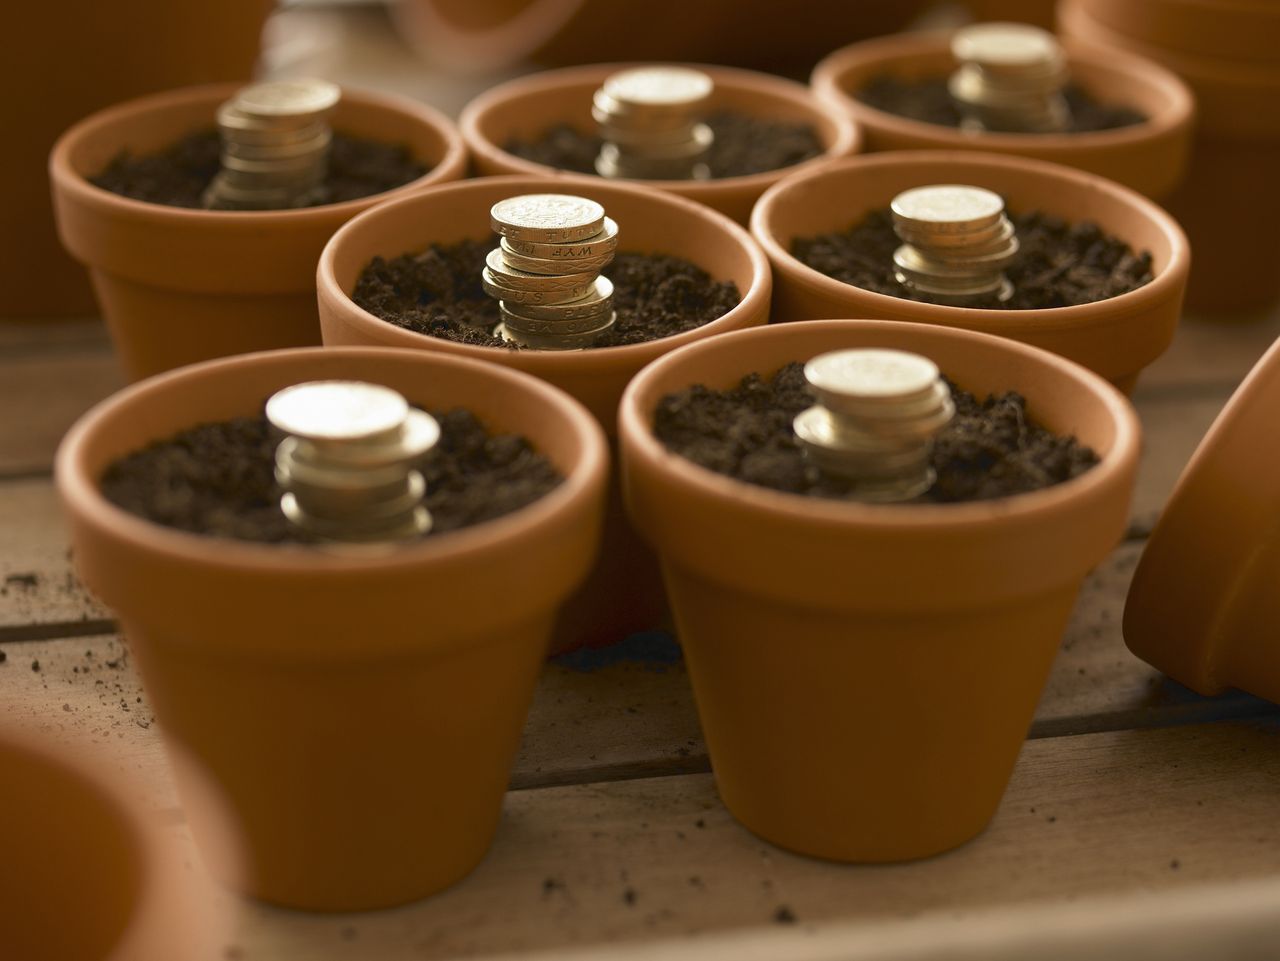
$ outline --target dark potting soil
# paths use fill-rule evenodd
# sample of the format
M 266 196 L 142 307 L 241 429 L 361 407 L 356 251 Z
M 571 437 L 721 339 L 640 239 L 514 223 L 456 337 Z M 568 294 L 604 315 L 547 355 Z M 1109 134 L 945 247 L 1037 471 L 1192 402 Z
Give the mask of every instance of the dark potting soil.
M 188 208 L 201 208 L 203 192 L 220 169 L 220 138 L 217 131 L 211 129 L 190 134 L 159 153 L 136 156 L 123 152 L 113 159 L 102 173 L 90 179 L 96 186 L 130 198 L 157 204 Z M 330 150 L 328 174 L 319 197 L 310 206 L 336 203 L 363 198 L 399 187 L 425 174 L 428 168 L 413 159 L 407 146 L 387 144 L 334 132 Z
M 799 363 L 793 361 L 768 379 L 751 373 L 734 389 L 717 392 L 699 384 L 663 398 L 655 411 L 654 434 L 670 450 L 706 468 L 762 487 L 814 497 L 848 499 L 850 484 L 824 475 L 810 463 L 792 429 L 793 418 L 815 402 Z M 953 502 L 985 500 L 1044 488 L 1074 478 L 1099 462 L 1096 453 L 1073 438 L 1058 436 L 1028 420 L 1024 398 L 1014 391 L 982 399 L 950 383 L 956 414 L 936 437 L 931 461 L 938 477 L 934 487 L 916 502 Z
M 715 135 L 707 162 L 712 179 L 750 175 L 787 167 L 820 155 L 825 149 L 814 127 L 809 124 L 773 120 L 720 110 L 708 116 L 705 121 Z M 585 132 L 562 124 L 551 127 L 535 140 L 510 139 L 502 146 L 505 151 L 524 159 L 561 169 L 595 175 L 595 161 L 604 140 L 593 132 Z
M 287 520 L 278 506 L 282 492 L 274 477 L 274 452 L 280 438 L 262 415 L 200 425 L 115 461 L 104 474 L 100 484 L 105 498 L 125 510 L 162 525 L 201 534 L 272 543 L 316 541 Z M 428 486 L 424 502 L 434 521 L 428 537 L 480 523 L 522 508 L 553 490 L 563 479 L 545 457 L 533 450 L 524 438 L 513 435 L 491 435 L 469 411 L 460 408 L 433 413 L 441 425 L 441 439 L 419 466 Z
M 947 77 L 905 78 L 883 75 L 870 81 L 867 86 L 853 94 L 857 99 L 877 109 L 910 119 L 950 127 L 960 127 L 962 112 L 949 92 Z M 1130 107 L 1100 102 L 1077 85 L 1069 85 L 1063 90 L 1071 115 L 1068 133 L 1082 133 L 1120 128 L 1147 122 L 1148 116 Z
M 1086 221 L 1070 224 L 1058 217 L 1035 211 L 1011 216 L 1021 248 L 1006 274 L 1015 291 L 1006 303 L 993 298 L 970 306 L 1001 309 L 1026 309 L 1074 306 L 1104 300 L 1139 288 L 1154 279 L 1150 253 L 1136 254 L 1124 241 L 1104 233 L 1097 224 Z M 809 267 L 837 280 L 881 294 L 919 301 L 929 299 L 902 286 L 894 279 L 892 255 L 901 242 L 894 231 L 889 209 L 875 210 L 846 231 L 794 239 L 790 252 Z
M 360 274 L 352 299 L 358 306 L 387 322 L 421 333 L 461 343 L 519 349 L 491 333 L 500 320 L 498 304 L 481 289 L 481 273 L 494 241 L 465 240 L 453 245 L 432 245 L 420 253 L 402 255 L 388 260 L 377 256 Z M 622 252 L 601 272 L 614 283 L 615 325 L 592 345 L 596 348 L 627 345 L 654 340 L 695 329 L 724 315 L 741 301 L 733 281 L 716 281 L 698 266 L 674 256 Z

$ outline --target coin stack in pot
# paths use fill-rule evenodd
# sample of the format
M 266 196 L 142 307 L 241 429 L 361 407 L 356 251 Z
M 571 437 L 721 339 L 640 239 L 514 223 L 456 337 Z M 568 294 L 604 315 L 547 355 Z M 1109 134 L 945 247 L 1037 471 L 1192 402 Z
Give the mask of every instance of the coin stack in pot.
M 965 306 L 993 297 L 1003 302 L 1012 296 L 1013 289 L 1004 272 L 1018 254 L 1019 245 L 1013 225 L 1005 214 L 1003 199 L 991 190 L 965 185 L 933 185 L 910 189 L 897 195 L 890 204 L 896 234 L 904 242 L 893 254 L 895 278 L 905 287 L 937 303 Z
M 615 323 L 612 283 L 599 273 L 613 258 L 618 238 L 618 227 L 599 203 L 583 197 L 557 194 L 528 194 L 501 200 L 490 209 L 491 227 L 501 236 L 500 245 L 489 252 L 481 279 L 484 290 L 499 302 L 502 321 L 495 334 L 525 347 L 548 350 L 570 350 L 588 347 Z
M 245 87 L 218 109 L 217 119 L 222 141 L 221 169 L 204 193 L 203 204 L 210 209 L 245 210 L 287 209 L 314 204 L 326 175 L 332 134 L 327 117 L 342 95 L 339 86 L 322 80 L 305 79 L 264 83 Z
M 612 74 L 594 94 L 592 113 L 604 142 L 595 163 L 597 174 L 611 178 L 675 180 L 706 179 L 710 175 L 706 160 L 715 136 L 703 119 L 715 85 L 707 74 L 690 68 L 657 66 L 631 69 Z
M 960 66 L 949 79 L 949 91 L 963 112 L 961 127 L 965 130 L 1044 133 L 1065 131 L 1071 122 L 1070 109 L 1062 91 L 1069 77 L 1064 50 L 1051 33 L 1029 24 L 996 22 L 974 25 L 960 29 L 952 36 L 951 49 Z
M 276 449 L 275 477 L 284 491 L 280 509 L 295 526 L 324 540 L 355 543 L 390 542 L 415 539 L 431 529 L 431 517 L 422 503 L 426 490 L 425 480 L 415 466 L 440 438 L 439 423 L 428 414 L 410 406 L 402 395 L 386 386 L 356 381 L 314 381 L 288 387 L 271 396 L 264 411 L 270 424 L 286 436 Z

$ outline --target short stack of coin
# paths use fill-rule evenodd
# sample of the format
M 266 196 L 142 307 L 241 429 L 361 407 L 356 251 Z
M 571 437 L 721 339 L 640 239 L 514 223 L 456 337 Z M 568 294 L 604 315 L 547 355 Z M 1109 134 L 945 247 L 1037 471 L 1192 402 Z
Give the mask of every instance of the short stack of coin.
M 594 95 L 592 113 L 604 142 L 595 164 L 599 175 L 614 178 L 677 180 L 684 179 L 706 179 L 709 175 L 706 159 L 714 139 L 713 132 L 702 120 L 715 85 L 707 74 L 689 68 L 656 66 L 625 70 L 609 76 Z
M 1053 132 L 1066 130 L 1070 121 L 1070 109 L 1062 91 L 1069 77 L 1064 50 L 1051 33 L 1029 24 L 996 22 L 977 24 L 960 29 L 952 36 L 951 49 L 960 66 L 949 80 L 949 91 L 964 113 L 962 124 L 965 129 L 1014 132 Z
M 495 204 L 490 211 L 491 226 L 501 237 L 500 245 L 489 253 L 481 279 L 486 292 L 499 301 L 502 322 L 497 335 L 526 347 L 549 350 L 565 350 L 585 348 L 614 325 L 613 286 L 600 272 L 612 260 L 617 246 L 618 228 L 599 203 L 582 197 L 557 194 L 532 194 L 509 198 Z
M 219 108 L 217 118 L 222 140 L 221 168 L 204 195 L 204 207 L 215 209 L 250 210 L 284 209 L 312 204 L 327 172 L 329 146 L 333 138 L 327 117 L 342 95 L 337 85 L 321 80 L 295 80 L 264 83 L 246 87 Z
M 1006 301 L 1014 290 L 1004 274 L 1020 248 L 1014 227 L 1005 214 L 1003 198 L 992 191 L 972 186 L 947 184 L 919 187 L 898 194 L 890 204 L 895 231 L 903 243 L 892 255 L 896 279 L 906 287 L 927 296 L 932 301 L 960 306 L 993 296 Z
M 280 509 L 294 525 L 325 540 L 354 542 L 397 541 L 414 539 L 430 530 L 431 517 L 422 503 L 427 486 L 416 464 L 438 441 L 441 429 L 433 417 L 409 405 L 400 393 L 380 385 L 355 381 L 315 381 L 292 386 L 275 393 L 265 406 L 268 421 L 287 437 L 277 446 L 275 475 L 284 492 Z

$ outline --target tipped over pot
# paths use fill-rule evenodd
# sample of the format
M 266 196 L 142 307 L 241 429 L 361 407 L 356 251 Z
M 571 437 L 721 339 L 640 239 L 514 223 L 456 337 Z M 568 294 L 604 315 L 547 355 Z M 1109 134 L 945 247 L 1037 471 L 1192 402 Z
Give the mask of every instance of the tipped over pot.
M 978 835 L 997 809 L 1083 578 L 1122 538 L 1138 459 L 1139 423 L 1122 396 L 1095 374 L 1047 352 L 986 334 L 908 323 L 826 320 L 733 333 L 682 349 L 651 365 L 629 385 L 620 410 L 622 467 L 628 512 L 659 554 L 721 798 L 743 825 L 771 842 L 800 853 L 844 861 L 897 861 L 934 855 Z M 942 504 L 868 504 L 783 493 L 715 473 L 669 451 L 654 435 L 654 414 L 662 397 L 695 384 L 725 390 L 752 372 L 767 377 L 787 363 L 846 348 L 889 348 L 923 355 L 956 383 L 980 396 L 1014 390 L 1026 396 L 1028 416 L 1057 434 L 1072 434 L 1096 451 L 1101 461 L 1079 477 L 1045 489 L 990 501 Z
M 133 380 L 196 361 L 257 350 L 320 344 L 314 300 L 314 268 L 324 243 L 342 223 L 381 200 L 464 175 L 466 151 L 450 121 L 426 105 L 390 95 L 346 91 L 332 118 L 336 131 L 405 146 L 429 169 L 423 176 L 395 190 L 360 199 L 300 209 L 259 211 L 212 211 L 143 202 L 102 189 L 89 181 L 124 151 L 136 156 L 160 151 L 192 133 L 215 127 L 215 111 L 239 88 L 226 84 L 183 89 L 119 104 L 78 123 L 61 137 L 49 158 L 59 235 L 69 252 L 89 267 L 98 301 L 126 372 Z
M 56 481 L 70 524 L 76 567 L 84 582 L 117 613 L 166 738 L 203 765 L 224 791 L 247 848 L 245 891 L 274 903 L 311 910 L 360 910 L 401 904 L 441 890 L 468 873 L 485 854 L 498 820 L 511 765 L 558 607 L 587 573 L 596 550 L 607 460 L 603 434 L 581 405 L 535 378 L 473 360 L 407 351 L 306 349 L 255 354 L 201 364 L 139 383 L 97 406 L 72 428 L 57 454 Z M 336 551 L 309 545 L 265 544 L 187 533 L 147 521 L 107 502 L 99 486 L 105 468 L 122 456 L 196 425 L 261 412 L 264 399 L 292 383 L 349 378 L 388 386 L 424 409 L 466 407 L 489 429 L 523 435 L 564 477 L 547 495 L 505 516 L 381 551 Z M 197 841 L 210 844 L 204 823 L 192 814 Z M 189 782 L 179 768 L 179 787 L 185 798 Z

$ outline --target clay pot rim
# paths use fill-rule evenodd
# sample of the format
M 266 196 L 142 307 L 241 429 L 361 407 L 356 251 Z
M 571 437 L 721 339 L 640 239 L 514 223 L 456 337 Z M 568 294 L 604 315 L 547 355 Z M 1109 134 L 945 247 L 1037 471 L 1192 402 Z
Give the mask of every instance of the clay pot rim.
M 207 361 L 159 374 L 126 387 L 81 416 L 62 439 L 55 458 L 55 483 L 68 511 L 86 519 L 105 536 L 129 546 L 191 566 L 308 575 L 342 576 L 353 573 L 377 573 L 409 565 L 442 564 L 489 550 L 522 530 L 549 524 L 570 511 L 608 472 L 607 442 L 597 422 L 577 400 L 541 379 L 514 369 L 473 359 L 382 347 L 308 347 L 250 353 Z M 355 361 L 410 360 L 429 374 L 431 367 L 461 367 L 478 380 L 504 381 L 516 386 L 577 434 L 584 453 L 555 489 L 510 514 L 371 556 L 348 555 L 299 544 L 267 544 L 191 533 L 159 524 L 130 513 L 107 500 L 85 463 L 88 441 L 106 423 L 132 407 L 162 399 L 175 385 L 192 378 L 216 379 L 233 370 L 250 366 L 290 368 L 321 356 L 332 359 L 335 355 Z
M 488 361 L 497 350 L 520 358 L 519 368 L 535 374 L 594 361 L 617 367 L 635 366 L 687 343 L 715 334 L 741 315 L 766 309 L 773 288 L 769 260 L 748 231 L 726 215 L 690 199 L 625 181 L 564 174 L 556 176 L 502 175 L 447 183 L 378 205 L 353 218 L 336 231 L 321 253 L 317 269 L 317 287 L 321 298 L 327 298 L 351 325 L 373 330 L 380 340 L 394 340 L 398 347 L 451 354 Z M 504 348 L 459 343 L 402 328 L 381 319 L 359 307 L 338 282 L 334 270 L 335 253 L 352 233 L 398 209 L 413 204 L 428 205 L 440 192 L 483 192 L 508 185 L 514 192 L 563 191 L 577 185 L 594 190 L 622 192 L 644 202 L 667 206 L 713 222 L 748 254 L 753 279 L 736 307 L 698 328 L 644 343 L 570 351 L 511 351 Z
M 672 476 L 679 485 L 693 488 L 699 496 L 731 499 L 745 512 L 784 519 L 796 523 L 865 531 L 917 533 L 941 530 L 956 533 L 997 523 L 1015 523 L 1029 516 L 1050 511 L 1119 482 L 1138 457 L 1140 428 L 1137 416 L 1123 395 L 1102 377 L 1059 355 L 996 335 L 956 328 L 919 324 L 907 321 L 829 319 L 802 321 L 737 331 L 679 349 L 648 366 L 628 385 L 619 407 L 619 431 L 629 456 L 644 461 L 649 469 Z M 816 498 L 770 489 L 715 472 L 668 450 L 652 433 L 655 384 L 672 368 L 694 363 L 701 357 L 750 338 L 784 341 L 788 336 L 820 328 L 827 332 L 900 331 L 939 340 L 968 341 L 994 353 L 1019 354 L 1038 366 L 1054 368 L 1101 401 L 1115 425 L 1115 439 L 1098 464 L 1083 474 L 1050 487 L 991 500 L 940 504 L 873 505 Z
M 1125 75 L 1128 79 L 1159 91 L 1166 101 L 1162 110 L 1141 123 L 1117 129 L 1064 134 L 985 132 L 975 138 L 952 128 L 899 116 L 862 102 L 846 91 L 843 81 L 847 72 L 872 60 L 888 68 L 899 58 L 947 52 L 952 30 L 893 35 L 861 41 L 836 50 L 818 63 L 811 74 L 811 85 L 819 96 L 843 107 L 863 126 L 882 129 L 891 135 L 928 140 L 941 150 L 966 144 L 987 145 L 994 151 L 1018 151 L 1033 149 L 1064 153 L 1093 151 L 1107 147 L 1121 147 L 1163 136 L 1193 121 L 1196 103 L 1189 87 L 1173 72 L 1150 60 L 1128 52 L 1109 56 L 1068 44 L 1066 52 L 1070 67 Z
M 678 194 L 696 194 L 712 204 L 716 198 L 752 189 L 761 190 L 792 171 L 806 170 L 860 150 L 865 139 L 856 123 L 841 110 L 817 97 L 809 87 L 797 81 L 747 69 L 698 63 L 661 61 L 665 65 L 684 67 L 709 73 L 716 85 L 781 97 L 828 119 L 836 130 L 835 140 L 822 154 L 789 166 L 747 175 L 703 180 L 644 180 L 603 178 L 544 165 L 511 154 L 489 139 L 480 127 L 490 108 L 512 99 L 529 99 L 582 83 L 600 83 L 609 73 L 659 62 L 655 61 L 594 64 L 553 69 L 514 79 L 493 87 L 466 104 L 459 117 L 460 133 L 472 153 L 504 166 L 517 166 L 529 175 L 586 178 L 613 184 L 632 184 Z
M 868 154 L 833 161 L 820 169 L 790 176 L 771 187 L 758 201 L 752 213 L 751 230 L 775 269 L 787 273 L 792 282 L 820 290 L 824 295 L 844 298 L 850 289 L 867 302 L 866 311 L 873 314 L 878 306 L 898 316 L 908 309 L 922 322 L 944 325 L 981 323 L 984 329 L 1009 336 L 1022 331 L 1076 330 L 1114 324 L 1118 319 L 1147 311 L 1152 304 L 1171 297 L 1190 267 L 1190 247 L 1184 232 L 1170 214 L 1137 192 L 1101 176 L 1043 160 L 973 151 L 911 150 Z M 960 181 L 968 167 L 985 171 L 1016 170 L 1049 181 L 1065 182 L 1073 190 L 1103 193 L 1122 203 L 1158 228 L 1170 245 L 1170 261 L 1146 285 L 1103 301 L 1064 307 L 1005 310 L 952 306 L 910 301 L 849 285 L 807 266 L 785 249 L 771 228 L 774 211 L 787 201 L 791 192 L 810 181 L 857 175 L 863 170 L 884 167 L 934 166 L 943 162 L 955 170 L 954 182 Z
M 87 140 L 108 134 L 118 123 L 142 114 L 164 111 L 207 100 L 217 104 L 245 85 L 240 83 L 217 83 L 185 87 L 129 100 L 97 112 L 77 122 L 58 138 L 49 157 L 49 170 L 56 187 L 78 203 L 116 217 L 152 221 L 195 221 L 211 228 L 233 225 L 265 230 L 315 220 L 347 219 L 374 204 L 422 189 L 428 185 L 465 176 L 468 157 L 466 146 L 454 124 L 440 110 L 407 97 L 343 86 L 343 102 L 359 107 L 379 107 L 401 114 L 405 120 L 432 128 L 446 144 L 442 158 L 419 178 L 382 193 L 331 204 L 287 210 L 257 211 L 218 211 L 177 207 L 125 197 L 94 185 L 72 165 L 72 154 Z
M 156 816 L 125 777 L 81 738 L 68 741 L 49 736 L 27 720 L 17 719 L 0 727 L 0 756 L 21 755 L 66 775 L 124 828 L 133 849 L 139 853 L 140 884 L 130 917 L 102 961 L 126 961 L 139 957 L 151 957 L 171 946 L 163 943 L 155 925 L 181 920 L 187 924 L 184 932 L 200 941 L 219 929 L 230 931 L 230 910 L 224 899 L 218 899 L 212 881 L 199 869 L 188 869 L 180 884 L 175 885 L 175 868 L 180 863 Z M 218 836 L 226 869 L 239 873 L 239 845 L 227 812 L 211 781 L 193 769 L 200 782 L 200 808 L 211 820 L 210 830 Z M 184 951 L 173 956 L 189 957 Z

